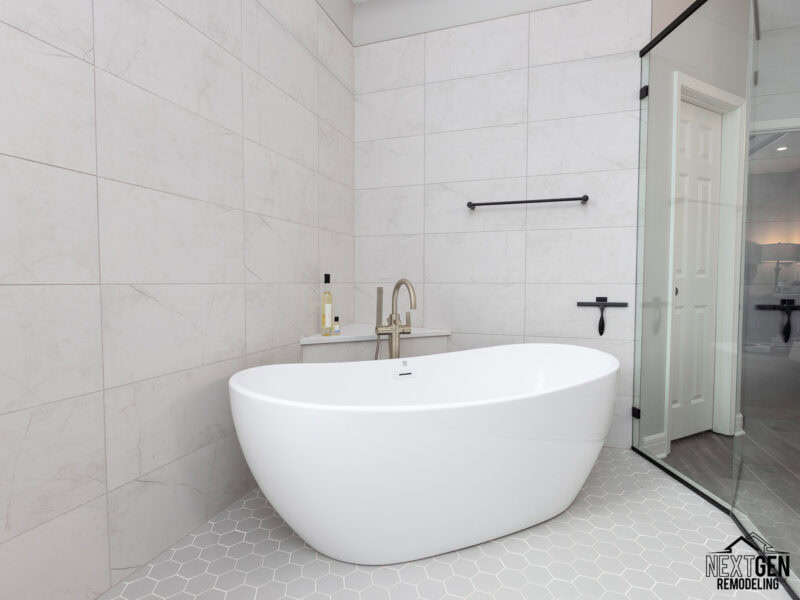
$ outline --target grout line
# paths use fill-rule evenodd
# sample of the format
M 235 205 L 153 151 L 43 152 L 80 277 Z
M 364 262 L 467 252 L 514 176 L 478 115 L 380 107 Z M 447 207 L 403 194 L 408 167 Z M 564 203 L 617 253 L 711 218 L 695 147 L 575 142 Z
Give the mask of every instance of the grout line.
M 241 245 L 242 257 L 242 278 L 246 281 L 248 271 L 247 262 L 247 212 L 243 209 L 247 208 L 246 192 L 245 153 L 245 140 L 244 131 L 245 109 L 244 97 L 245 91 L 244 34 L 244 0 L 240 0 L 240 38 L 242 57 L 240 62 L 241 82 L 241 113 L 242 125 L 241 146 L 242 150 L 241 159 L 241 175 L 242 185 L 241 189 L 242 221 Z M 245 283 L 243 287 L 243 350 L 246 357 L 248 346 L 248 339 L 247 335 L 248 289 Z

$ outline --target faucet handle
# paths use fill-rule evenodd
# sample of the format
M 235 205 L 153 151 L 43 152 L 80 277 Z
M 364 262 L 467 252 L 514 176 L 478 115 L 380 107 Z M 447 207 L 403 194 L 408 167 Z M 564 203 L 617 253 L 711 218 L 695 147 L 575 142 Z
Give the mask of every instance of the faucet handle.
M 376 326 L 380 326 L 384 323 L 382 322 L 383 302 L 383 287 L 378 285 L 377 290 L 377 294 L 376 301 L 377 299 L 376 310 Z
M 406 313 L 406 318 L 405 327 L 411 328 L 411 313 L 412 312 L 408 311 Z

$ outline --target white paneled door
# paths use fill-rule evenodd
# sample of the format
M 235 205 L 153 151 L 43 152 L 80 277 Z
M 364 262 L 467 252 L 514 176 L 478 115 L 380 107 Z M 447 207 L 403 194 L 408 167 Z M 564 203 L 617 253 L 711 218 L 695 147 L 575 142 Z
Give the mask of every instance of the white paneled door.
M 673 238 L 673 300 L 670 347 L 670 440 L 677 439 L 711 429 L 713 414 L 718 249 L 719 245 L 719 217 L 722 119 L 721 114 L 681 101 L 676 139 Z

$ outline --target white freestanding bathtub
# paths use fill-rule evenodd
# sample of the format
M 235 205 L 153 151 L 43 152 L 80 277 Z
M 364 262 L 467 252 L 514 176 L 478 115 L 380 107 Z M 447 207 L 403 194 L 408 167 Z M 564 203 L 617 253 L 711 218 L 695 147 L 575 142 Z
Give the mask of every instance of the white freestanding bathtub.
M 331 558 L 358 564 L 375 565 L 407 561 L 455 550 L 519 531 L 561 513 L 572 503 L 593 466 L 609 430 L 617 384 L 618 360 L 609 354 L 585 347 L 545 344 L 517 344 L 405 359 L 331 364 L 285 364 L 247 369 L 232 376 L 229 385 L 235 427 L 246 459 L 264 495 L 285 520 L 311 546 Z

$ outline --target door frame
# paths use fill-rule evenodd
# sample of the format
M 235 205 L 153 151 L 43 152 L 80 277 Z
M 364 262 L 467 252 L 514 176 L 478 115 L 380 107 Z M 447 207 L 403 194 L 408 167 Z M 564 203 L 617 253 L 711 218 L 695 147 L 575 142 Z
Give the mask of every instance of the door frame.
M 656 454 L 666 456 L 671 450 L 671 419 L 670 386 L 672 343 L 672 315 L 674 300 L 674 241 L 677 153 L 681 102 L 684 101 L 722 115 L 719 234 L 717 281 L 717 302 L 712 431 L 727 435 L 734 435 L 741 430 L 741 418 L 737 419 L 738 365 L 740 351 L 739 328 L 739 313 L 743 262 L 742 257 L 742 243 L 747 155 L 747 122 L 746 99 L 735 95 L 676 70 L 673 77 L 673 92 L 672 157 L 670 191 L 670 244 L 667 304 L 667 338 L 663 449 L 652 448 Z M 733 202 L 724 202 L 729 197 Z

